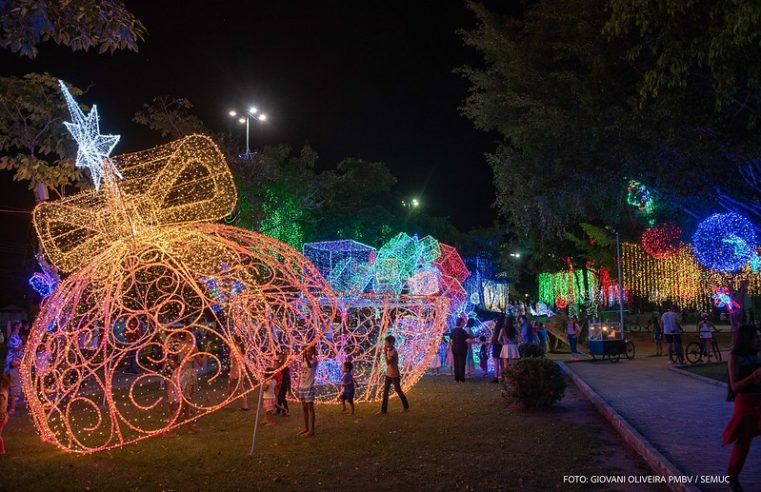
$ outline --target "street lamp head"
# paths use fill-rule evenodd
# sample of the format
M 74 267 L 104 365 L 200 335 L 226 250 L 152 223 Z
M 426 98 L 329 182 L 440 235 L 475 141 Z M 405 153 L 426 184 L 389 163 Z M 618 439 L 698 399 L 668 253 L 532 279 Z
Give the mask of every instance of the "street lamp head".
M 233 117 L 237 116 L 237 112 L 233 110 L 230 110 L 229 112 L 229 116 L 232 117 Z
M 267 119 L 267 115 L 265 114 L 260 114 L 258 117 L 259 121 L 265 121 Z
M 418 199 L 417 198 L 413 198 L 411 202 L 412 206 L 415 207 L 419 207 L 420 203 Z
M 254 106 L 251 106 L 249 109 L 249 113 L 254 114 L 256 114 L 258 110 L 259 109 Z
M 246 119 L 241 117 L 241 118 L 238 119 L 238 122 L 242 124 L 244 124 L 246 121 Z

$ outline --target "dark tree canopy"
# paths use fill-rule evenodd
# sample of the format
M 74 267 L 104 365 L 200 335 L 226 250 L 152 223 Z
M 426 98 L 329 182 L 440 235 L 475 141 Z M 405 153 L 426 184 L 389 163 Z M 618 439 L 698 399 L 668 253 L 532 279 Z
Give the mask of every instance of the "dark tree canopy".
M 121 0 L 0 0 L 0 46 L 20 55 L 32 58 L 36 56 L 39 44 L 47 41 L 66 46 L 75 51 L 85 51 L 96 47 L 100 53 L 113 52 L 124 49 L 137 51 L 138 42 L 143 40 L 146 32 L 145 26 L 128 11 Z
M 14 181 L 29 181 L 29 189 L 33 188 L 39 183 L 44 183 L 51 191 L 59 196 L 65 195 L 67 185 L 77 185 L 82 183 L 80 171 L 74 166 L 75 146 L 62 122 L 70 118 L 57 79 L 48 74 L 31 73 L 21 77 L 0 77 L 0 170 L 14 171 Z M 74 96 L 80 95 L 83 91 L 67 83 L 68 88 Z
M 133 121 L 160 133 L 162 137 L 177 139 L 190 134 L 208 132 L 203 123 L 193 112 L 193 105 L 188 99 L 170 96 L 158 96 L 149 103 L 143 105 L 143 109 L 134 115 Z
M 732 190 L 740 201 L 753 199 L 735 170 L 761 151 L 757 122 L 757 99 L 761 58 L 757 54 L 761 6 L 752 2 L 715 2 L 563 0 L 542 0 L 523 3 L 520 12 L 500 16 L 477 4 L 469 4 L 478 21 L 476 28 L 463 33 L 465 43 L 481 53 L 484 65 L 460 69 L 472 87 L 461 111 L 480 129 L 496 132 L 502 140 L 487 160 L 493 168 L 498 207 L 514 233 L 540 240 L 558 237 L 581 222 L 615 225 L 634 234 L 638 228 L 625 201 L 625 179 L 634 178 L 658 191 L 662 204 L 659 217 L 689 222 L 719 208 L 717 189 Z

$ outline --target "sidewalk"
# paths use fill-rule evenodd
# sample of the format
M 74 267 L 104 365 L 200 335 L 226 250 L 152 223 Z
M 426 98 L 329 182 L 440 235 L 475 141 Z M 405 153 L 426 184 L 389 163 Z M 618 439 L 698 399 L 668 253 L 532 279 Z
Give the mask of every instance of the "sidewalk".
M 732 403 L 725 401 L 726 389 L 668 370 L 665 358 L 659 357 L 612 363 L 607 361 L 595 362 L 567 362 L 567 367 L 580 377 L 611 406 L 658 451 L 685 475 L 710 475 L 725 476 L 731 446 L 721 448 L 722 432 L 732 412 Z M 755 441 L 740 478 L 746 491 L 761 490 L 761 442 Z M 701 490 L 711 491 L 728 490 L 726 485 L 701 486 Z

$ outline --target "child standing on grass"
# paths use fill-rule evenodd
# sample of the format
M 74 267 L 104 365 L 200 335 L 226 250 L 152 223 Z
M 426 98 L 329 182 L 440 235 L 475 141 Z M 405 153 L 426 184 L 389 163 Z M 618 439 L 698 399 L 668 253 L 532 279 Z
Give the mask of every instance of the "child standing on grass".
M 300 373 L 298 391 L 298 397 L 302 405 L 304 420 L 304 430 L 298 433 L 297 436 L 308 438 L 313 436 L 315 431 L 315 411 L 314 407 L 315 395 L 315 377 L 318 361 L 315 345 L 311 345 L 304 353 Z
M 354 405 L 355 383 L 352 372 L 353 370 L 353 363 L 348 361 L 343 364 L 342 388 L 342 392 L 340 396 L 340 399 L 342 403 L 342 412 L 346 412 L 346 403 L 348 403 L 350 407 L 350 411 L 351 415 L 354 415 Z
M 169 365 L 171 367 L 173 384 L 168 385 L 170 389 L 170 407 L 172 414 L 179 411 L 187 424 L 188 433 L 198 433 L 197 423 L 191 420 L 195 412 L 191 405 L 185 402 L 195 401 L 199 390 L 198 375 L 195 368 L 195 364 L 202 364 L 205 358 L 197 349 L 192 334 L 184 331 L 177 334 L 177 340 L 178 353 L 168 359 Z M 172 433 L 168 433 L 167 437 L 177 437 Z
M 276 406 L 277 404 L 276 414 L 281 415 L 285 417 L 290 416 L 287 399 L 287 395 L 291 390 L 291 382 L 290 369 L 286 363 L 287 361 L 287 353 L 281 353 L 279 363 L 282 368 L 278 375 L 279 384 L 277 394 L 277 399 Z
M 8 411 L 7 411 L 9 400 L 10 379 L 9 375 L 0 375 L 0 454 L 5 454 L 4 440 L 2 434 L 4 428 L 9 418 Z
M 268 426 L 273 424 L 272 415 L 274 414 L 276 407 L 276 388 L 277 384 L 274 377 L 275 371 L 271 369 L 265 372 L 265 378 L 267 378 L 264 382 L 261 388 L 262 394 L 262 400 L 264 415 L 261 424 L 263 426 Z
M 483 373 L 483 377 L 488 375 L 488 345 L 485 336 L 480 336 L 479 339 L 480 343 L 479 350 L 479 365 Z
M 434 355 L 429 366 L 432 375 L 439 375 L 440 373 L 441 366 L 440 347 Z

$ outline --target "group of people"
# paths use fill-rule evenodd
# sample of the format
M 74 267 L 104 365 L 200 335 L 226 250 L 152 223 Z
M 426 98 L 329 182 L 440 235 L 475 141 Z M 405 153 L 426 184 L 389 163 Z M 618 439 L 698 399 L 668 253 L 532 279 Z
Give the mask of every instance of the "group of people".
M 455 326 L 442 342 L 438 356 L 433 357 L 430 369 L 433 374 L 439 374 L 444 359 L 456 382 L 461 382 L 473 373 L 475 365 L 474 355 L 478 354 L 479 365 L 485 377 L 489 372 L 488 365 L 489 358 L 493 359 L 493 382 L 498 382 L 503 371 L 512 367 L 513 362 L 521 357 L 518 347 L 524 344 L 535 344 L 545 352 L 549 351 L 549 334 L 544 322 L 531 322 L 523 313 L 516 318 L 502 314 L 493 323 L 489 339 L 484 335 L 476 337 L 474 332 L 475 320 L 471 318 L 458 317 Z M 581 326 L 573 315 L 567 325 L 568 337 L 573 359 L 577 358 L 577 339 L 581 332 Z
M 17 404 L 22 397 L 20 370 L 22 360 L 24 343 L 22 331 L 25 325 L 20 321 L 10 321 L 5 330 L 0 333 L 0 345 L 5 345 L 5 355 L 2 374 L 0 374 L 0 454 L 5 454 L 3 435 L 3 430 L 10 418 L 16 411 Z
M 648 326 L 652 331 L 655 348 L 655 356 L 663 356 L 663 344 L 664 338 L 667 345 L 668 364 L 684 364 L 684 351 L 682 338 L 683 328 L 682 317 L 676 305 L 671 305 L 669 309 L 653 322 L 648 322 Z M 699 315 L 696 327 L 700 343 L 702 355 L 709 361 L 713 355 L 712 350 L 714 342 L 714 333 L 719 331 L 710 319 L 708 313 L 704 312 Z

